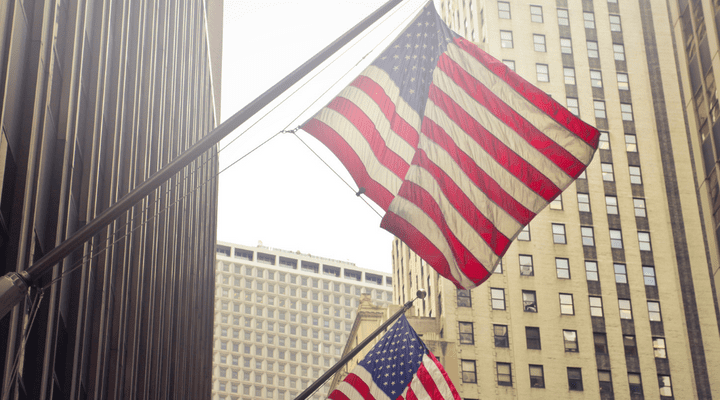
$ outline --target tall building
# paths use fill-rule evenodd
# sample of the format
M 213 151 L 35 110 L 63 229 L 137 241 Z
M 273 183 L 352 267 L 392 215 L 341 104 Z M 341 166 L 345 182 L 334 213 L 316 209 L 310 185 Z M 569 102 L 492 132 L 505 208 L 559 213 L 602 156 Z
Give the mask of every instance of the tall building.
M 390 274 L 360 268 L 351 263 L 260 246 L 254 247 L 221 242 L 217 244 L 214 353 L 212 400 L 246 400 L 262 398 L 281 400 L 293 399 L 340 359 L 352 327 L 361 295 L 366 293 L 378 305 L 388 305 L 392 300 L 392 279 Z M 326 398 L 328 384 L 318 390 L 311 398 L 316 399 Z
M 717 16 L 718 2 L 704 1 L 597 0 L 444 0 L 437 7 L 454 30 L 484 47 L 487 51 L 601 131 L 600 149 L 584 175 L 529 224 L 503 258 L 501 268 L 482 286 L 469 292 L 457 290 L 397 241 L 393 247 L 395 303 L 405 303 L 421 285 L 430 291 L 425 308 L 416 307 L 418 315 L 439 318 L 443 336 L 459 343 L 456 362 L 461 378 L 458 387 L 463 398 L 711 399 L 720 397 L 720 321 L 716 288 L 718 277 L 716 147 L 720 134 L 714 70 L 718 71 L 718 19 L 703 16 Z
M 24 270 L 189 147 L 219 123 L 222 16 L 222 0 L 173 1 L 67 1 L 13 0 L 0 3 L 0 274 Z M 0 399 L 197 399 L 210 396 L 211 374 L 217 176 L 216 150 L 210 150 L 88 241 L 37 282 L 26 300 L 0 321 Z

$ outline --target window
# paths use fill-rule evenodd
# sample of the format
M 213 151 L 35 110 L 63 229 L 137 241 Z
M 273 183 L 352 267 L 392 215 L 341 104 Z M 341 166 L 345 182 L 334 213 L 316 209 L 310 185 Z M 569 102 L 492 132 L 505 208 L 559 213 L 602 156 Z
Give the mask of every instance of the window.
M 613 394 L 611 375 L 610 371 L 598 370 L 598 377 L 600 389 L 601 398 L 613 398 L 612 394 Z
M 628 299 L 618 299 L 619 311 L 620 315 L 620 319 L 632 320 L 632 314 L 631 301 Z
M 615 263 L 614 265 L 615 279 L 616 283 L 628 284 L 626 269 L 626 265 L 625 264 Z
M 604 101 L 595 100 L 593 101 L 594 107 L 595 118 L 606 118 L 605 102 Z
M 513 39 L 512 32 L 510 31 L 501 30 L 500 33 L 501 43 L 501 47 L 504 48 L 513 48 Z
M 602 299 L 603 298 L 594 296 L 590 296 L 589 299 L 590 310 L 591 316 L 596 317 L 603 317 Z
M 549 207 L 554 210 L 562 210 L 563 208 L 562 198 L 562 194 L 559 194 L 558 196 L 551 201 Z
M 591 12 L 585 12 L 583 13 L 584 25 L 586 29 L 595 29 L 595 25 L 594 14 Z
M 471 294 L 470 290 L 457 289 L 457 306 L 460 307 L 472 307 Z
M 621 112 L 622 120 L 625 121 L 633 121 L 632 105 L 630 104 L 625 103 L 621 103 Z
M 495 343 L 495 347 L 501 347 L 505 348 L 509 347 L 508 330 L 507 325 L 500 325 L 494 324 L 493 328 Z
M 613 182 L 614 180 L 613 165 L 610 163 L 601 163 L 601 167 L 602 177 L 603 181 Z
M 536 298 L 536 291 L 523 290 L 522 292 L 523 308 L 525 312 L 532 312 L 536 313 L 538 308 Z
M 605 198 L 606 202 L 606 210 L 607 214 L 612 215 L 616 215 L 618 214 L 618 210 L 617 197 L 615 196 L 607 196 L 606 194 Z
M 549 74 L 548 65 L 544 64 L 536 64 L 536 73 L 538 82 L 549 82 Z
M 645 205 L 645 200 L 641 198 L 634 198 L 633 201 L 634 209 L 636 218 L 637 217 L 643 217 L 643 218 L 647 217 L 647 215 Z
M 595 350 L 595 354 L 608 354 L 607 340 L 606 333 L 594 332 L 593 334 Z
M 609 136 L 608 132 L 602 131 L 600 131 L 599 142 L 598 149 L 600 149 L 609 150 L 610 148 Z M 602 110 L 604 114 L 604 101 L 603 103 Z M 596 113 L 596 118 L 597 116 L 597 111 Z M 598 110 L 596 107 L 596 111 Z
M 619 15 L 611 15 L 613 14 L 609 15 L 610 27 L 610 31 L 613 32 L 620 32 L 622 31 L 621 24 L 621 20 Z
M 597 70 L 590 70 L 591 84 L 592 87 L 601 88 L 603 87 L 602 82 L 602 76 L 601 71 Z
M 653 345 L 654 357 L 663 359 L 667 358 L 666 350 L 666 346 L 665 339 L 660 337 L 654 337 L 652 340 Z
M 542 365 L 529 365 L 530 383 L 532 388 L 545 388 L 544 381 L 544 374 Z
M 641 377 L 640 374 L 634 373 L 628 373 L 628 379 L 630 391 L 630 395 L 641 395 L 643 394 Z
M 528 349 L 534 349 L 541 350 L 540 332 L 538 327 L 526 327 L 526 341 Z
M 494 274 L 502 274 L 503 272 L 503 268 L 502 259 L 499 259 L 495 268 L 492 272 Z M 430 279 L 428 276 L 428 287 L 430 286 L 429 279 Z
M 638 236 L 639 248 L 642 251 L 650 251 L 652 250 L 651 246 L 650 233 L 648 232 L 638 232 Z
M 611 248 L 618 249 L 623 249 L 622 234 L 621 230 L 611 229 L 609 231 Z
M 565 228 L 565 224 L 559 224 L 553 223 L 552 225 L 553 241 L 554 243 L 559 244 L 566 244 Z
M 569 262 L 568 258 L 555 258 L 556 270 L 556 274 L 557 278 L 562 279 L 570 279 Z
M 625 57 L 624 48 L 623 44 L 613 44 L 614 59 L 617 61 L 625 61 Z
M 462 381 L 465 383 L 477 383 L 476 372 L 476 366 L 474 360 L 461 360 L 462 376 Z
M 636 339 L 634 335 L 623 335 L 623 340 L 625 353 L 626 357 L 637 357 L 637 350 Z
M 626 152 L 637 152 L 637 140 L 635 135 L 633 134 L 625 134 L 625 140 Z
M 563 330 L 563 336 L 565 352 L 578 352 L 578 348 L 577 333 L 575 330 Z
M 519 255 L 520 275 L 523 276 L 534 276 L 533 260 L 531 255 L 523 255 Z
M 581 368 L 576 368 L 568 367 L 567 370 L 569 390 L 578 391 L 583 391 L 583 387 L 582 378 Z
M 591 58 L 599 58 L 598 47 L 598 45 L 596 41 L 587 41 L 587 45 L 588 57 Z
M 459 338 L 461 344 L 474 344 L 473 326 L 473 322 L 459 322 Z
M 531 239 L 529 227 L 529 225 L 525 225 L 520 232 L 517 237 L 517 240 L 522 241 L 530 241 Z
M 510 7 L 510 3 L 505 1 L 498 1 L 498 6 L 499 18 L 502 19 L 511 19 Z
M 509 60 L 505 59 L 506 60 L 502 60 L 502 61 L 510 70 L 515 71 L 515 63 L 513 60 Z
M 672 397 L 673 395 L 671 383 L 670 376 L 664 375 L 658 375 L 659 387 L 659 389 L 661 397 Z
M 643 266 L 642 268 L 643 272 L 644 284 L 647 286 L 656 286 L 655 268 L 652 266 Z
M 563 68 L 564 78 L 565 84 L 570 85 L 576 85 L 575 72 L 574 68 L 570 67 L 565 67 Z
M 560 305 L 560 309 L 561 315 L 574 315 L 574 311 L 573 294 L 559 294 Z
M 590 247 L 594 246 L 594 236 L 593 227 L 588 227 L 582 226 L 581 229 L 581 234 L 582 242 L 583 246 L 590 246 Z
M 533 34 L 533 36 L 534 48 L 536 52 L 546 52 L 546 48 L 545 35 L 535 34 Z
M 631 184 L 642 184 L 642 180 L 640 167 L 638 166 L 629 166 L 629 170 L 630 180 Z
M 655 301 L 648 301 L 647 303 L 648 307 L 649 319 L 651 321 L 662 321 L 659 302 Z
M 541 23 L 543 23 L 543 18 L 542 7 L 540 6 L 534 5 L 530 5 L 530 9 L 531 19 L 532 22 Z
M 578 99 L 576 98 L 571 98 L 569 97 L 566 99 L 567 103 L 567 108 L 570 112 L 576 116 L 579 116 L 579 108 Z
M 587 281 L 597 281 L 599 280 L 598 275 L 598 269 L 597 262 L 593 261 L 585 261 L 586 277 Z
M 560 43 L 561 53 L 564 54 L 572 54 L 572 43 L 570 38 L 560 38 Z M 575 84 L 574 81 L 574 68 L 573 71 L 573 84 Z
M 568 10 L 566 9 L 557 9 L 558 23 L 561 26 L 569 26 L 569 17 Z
M 491 288 L 491 297 L 492 309 L 501 310 L 505 310 L 505 304 L 504 289 L 500 288 Z
M 496 365 L 497 377 L 498 381 L 498 385 L 503 386 L 512 386 L 512 379 L 511 364 L 507 363 L 497 362 Z
M 629 90 L 629 81 L 628 74 L 619 72 L 617 74 L 618 89 L 621 90 Z
M 577 193 L 578 204 L 578 208 L 580 212 L 591 212 L 590 204 L 589 199 L 589 195 L 586 193 Z

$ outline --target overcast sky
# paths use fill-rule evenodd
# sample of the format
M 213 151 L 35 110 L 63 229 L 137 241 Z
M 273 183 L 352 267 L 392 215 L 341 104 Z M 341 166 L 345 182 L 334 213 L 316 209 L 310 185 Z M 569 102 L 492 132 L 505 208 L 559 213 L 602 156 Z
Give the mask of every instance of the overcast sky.
M 282 133 L 220 174 L 218 240 L 256 246 L 260 240 L 266 246 L 352 262 L 360 267 L 391 272 L 391 235 L 379 227 L 381 219 L 377 212 L 360 199 L 335 173 L 356 189 L 355 184 L 334 155 L 306 133 L 299 131 L 298 135 L 332 167 L 328 167 L 293 134 Z M 224 19 L 222 95 L 222 120 L 228 118 L 383 4 L 384 0 L 225 0 Z M 314 114 L 356 76 L 388 44 L 426 0 L 405 0 L 390 18 L 324 71 L 262 119 L 255 118 L 243 125 L 221 143 L 221 149 L 242 132 L 247 132 L 220 153 L 220 170 L 224 169 L 261 143 L 285 128 L 295 128 Z M 257 117 L 265 114 L 267 110 L 262 110 Z M 362 61 L 362 56 L 374 51 Z

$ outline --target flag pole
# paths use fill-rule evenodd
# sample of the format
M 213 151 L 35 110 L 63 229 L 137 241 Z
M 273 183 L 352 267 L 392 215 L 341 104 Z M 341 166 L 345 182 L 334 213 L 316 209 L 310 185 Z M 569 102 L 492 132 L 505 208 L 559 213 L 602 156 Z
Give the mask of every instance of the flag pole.
M 416 297 L 403 305 L 404 306 L 392 316 L 352 350 L 321 376 L 294 399 L 297 400 L 304 400 L 311 395 L 333 375 L 355 356 L 377 336 L 381 333 L 391 324 L 409 309 L 416 299 L 424 299 L 428 293 L 423 289 L 421 289 L 416 292 Z
M 16 272 L 10 272 L 0 278 L 0 319 L 13 309 L 25 296 L 29 287 L 39 278 L 92 237 L 158 187 L 229 134 L 314 69 L 401 2 L 403 0 L 390 0 L 269 89 L 221 124 L 168 164 L 66 239 L 25 270 Z

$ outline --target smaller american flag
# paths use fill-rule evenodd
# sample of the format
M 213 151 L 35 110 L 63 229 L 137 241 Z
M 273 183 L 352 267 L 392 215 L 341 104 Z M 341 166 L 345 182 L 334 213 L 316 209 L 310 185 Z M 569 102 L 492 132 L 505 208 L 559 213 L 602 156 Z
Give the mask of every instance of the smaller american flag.
M 403 315 L 344 380 L 328 397 L 333 400 L 366 399 L 386 400 L 395 399 L 411 400 L 416 399 L 448 399 L 460 400 L 458 393 L 444 369 L 422 341 Z

